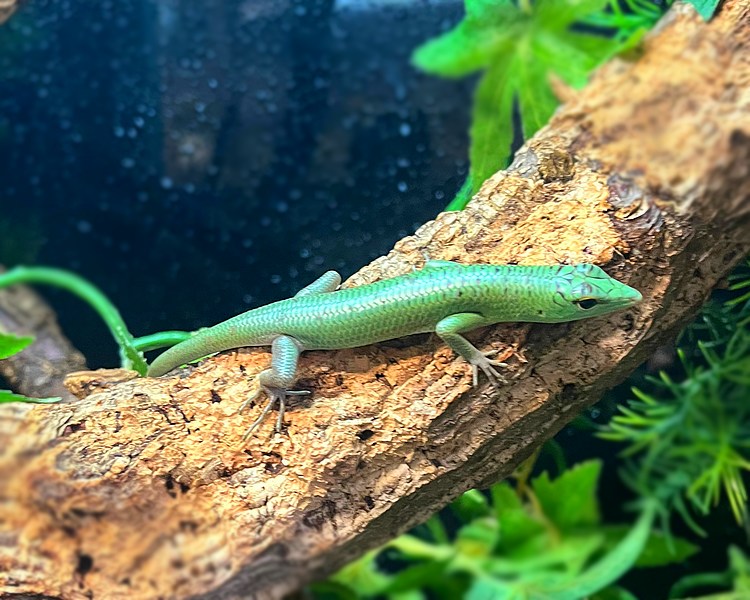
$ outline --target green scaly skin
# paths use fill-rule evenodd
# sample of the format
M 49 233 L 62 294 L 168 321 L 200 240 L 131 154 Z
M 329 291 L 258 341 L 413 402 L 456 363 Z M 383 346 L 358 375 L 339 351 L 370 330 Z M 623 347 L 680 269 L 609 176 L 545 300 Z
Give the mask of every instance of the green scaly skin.
M 281 427 L 286 396 L 310 392 L 291 390 L 297 376 L 297 364 L 300 353 L 306 350 L 351 348 L 418 333 L 434 332 L 471 365 L 476 386 L 480 369 L 495 385 L 505 382 L 496 367 L 505 366 L 473 346 L 460 333 L 499 322 L 559 323 L 603 315 L 632 306 L 643 299 L 638 291 L 610 277 L 600 268 L 591 264 L 544 266 L 464 265 L 447 261 L 428 261 L 423 269 L 410 274 L 357 287 L 337 290 L 341 280 L 337 272 L 329 271 L 291 298 L 248 311 L 198 333 L 161 354 L 149 368 L 148 376 L 161 376 L 176 367 L 216 352 L 246 346 L 272 345 L 272 367 L 258 374 L 259 390 L 268 394 L 269 401 L 247 435 L 262 421 L 278 400 L 277 430 Z

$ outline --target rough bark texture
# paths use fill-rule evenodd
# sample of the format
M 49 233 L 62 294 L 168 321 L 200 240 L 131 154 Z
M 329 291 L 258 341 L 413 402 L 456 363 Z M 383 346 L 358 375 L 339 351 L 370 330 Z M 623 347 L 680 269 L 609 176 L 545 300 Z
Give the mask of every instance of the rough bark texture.
M 644 293 L 645 301 L 637 310 L 594 321 L 545 326 L 508 325 L 475 332 L 471 337 L 481 347 L 502 349 L 518 378 L 498 392 L 484 385 L 472 390 L 468 367 L 431 336 L 352 350 L 306 353 L 301 362 L 301 386 L 315 391 L 311 399 L 287 412 L 288 427 L 282 435 L 270 436 L 270 421 L 243 447 L 239 439 L 259 406 L 240 416 L 237 410 L 250 390 L 252 376 L 268 364 L 269 354 L 261 349 L 228 352 L 159 380 L 127 379 L 127 373 L 82 374 L 70 379 L 79 403 L 26 409 L 24 419 L 0 421 L 0 475 L 4 481 L 0 505 L 0 589 L 7 594 L 38 594 L 68 598 L 151 598 L 156 597 L 275 598 L 329 572 L 423 519 L 465 490 L 497 481 L 670 337 L 695 314 L 711 289 L 750 248 L 747 232 L 750 191 L 750 11 L 747 1 L 734 0 L 707 26 L 688 7 L 678 6 L 648 41 L 636 63 L 615 62 L 602 69 L 583 93 L 573 99 L 519 152 L 512 167 L 489 180 L 465 212 L 441 215 L 349 281 L 358 284 L 407 271 L 429 257 L 471 262 L 534 263 L 593 261 Z
M 31 397 L 61 397 L 67 401 L 75 398 L 64 386 L 63 381 L 68 373 L 86 368 L 86 362 L 83 356 L 62 333 L 58 325 L 54 312 L 42 298 L 26 286 L 15 286 L 11 288 L 0 290 L 0 331 L 12 333 L 23 336 L 30 335 L 36 337 L 34 343 L 19 354 L 0 362 L 0 376 L 6 378 L 14 391 Z

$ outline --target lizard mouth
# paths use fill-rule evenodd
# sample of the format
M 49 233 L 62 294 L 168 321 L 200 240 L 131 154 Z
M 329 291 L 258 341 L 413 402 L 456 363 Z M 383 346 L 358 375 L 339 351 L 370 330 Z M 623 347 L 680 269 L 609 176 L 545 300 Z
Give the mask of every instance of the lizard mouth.
M 624 289 L 618 290 L 617 298 L 612 301 L 614 305 L 624 308 L 630 307 L 640 303 L 643 299 L 642 294 L 637 290 L 628 286 L 624 286 Z

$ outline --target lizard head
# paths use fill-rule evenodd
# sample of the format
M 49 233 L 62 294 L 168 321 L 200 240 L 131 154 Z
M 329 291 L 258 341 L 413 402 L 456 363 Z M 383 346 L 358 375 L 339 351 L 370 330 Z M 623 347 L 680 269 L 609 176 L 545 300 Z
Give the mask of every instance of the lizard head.
M 576 320 L 603 315 L 635 305 L 643 299 L 639 291 L 609 276 L 600 267 L 590 264 L 580 264 L 573 266 L 563 266 L 555 278 L 556 293 L 551 296 L 552 301 L 544 317 L 556 320 Z

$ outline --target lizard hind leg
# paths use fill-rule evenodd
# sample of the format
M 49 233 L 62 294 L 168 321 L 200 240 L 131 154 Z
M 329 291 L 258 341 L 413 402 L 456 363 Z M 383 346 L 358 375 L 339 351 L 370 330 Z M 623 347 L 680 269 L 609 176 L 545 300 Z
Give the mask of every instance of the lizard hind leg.
M 275 432 L 280 432 L 282 428 L 284 415 L 286 406 L 286 397 L 293 395 L 305 395 L 311 393 L 306 390 L 291 390 L 262 386 L 243 404 L 243 408 L 258 397 L 262 391 L 265 393 L 268 399 L 261 413 L 251 425 L 243 436 L 242 440 L 246 441 L 252 434 L 263 422 L 278 401 L 278 411 L 275 426 Z
M 279 410 L 275 428 L 277 432 L 281 430 L 286 404 L 286 396 L 309 394 L 307 390 L 290 390 L 296 379 L 298 358 L 302 350 L 302 345 L 290 336 L 278 335 L 272 343 L 272 366 L 259 374 L 257 379 L 258 387 L 257 391 L 244 403 L 242 408 L 248 405 L 259 396 L 262 391 L 267 395 L 268 401 L 258 417 L 252 424 L 244 436 L 243 441 L 249 438 L 253 431 L 263 422 L 278 401 Z

